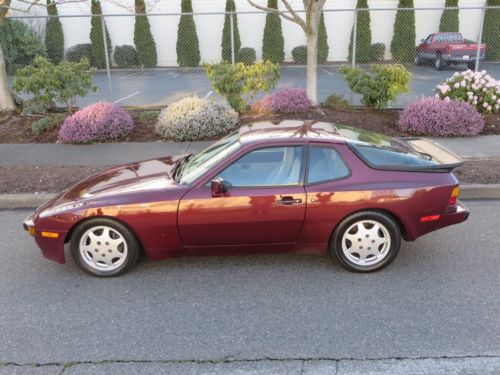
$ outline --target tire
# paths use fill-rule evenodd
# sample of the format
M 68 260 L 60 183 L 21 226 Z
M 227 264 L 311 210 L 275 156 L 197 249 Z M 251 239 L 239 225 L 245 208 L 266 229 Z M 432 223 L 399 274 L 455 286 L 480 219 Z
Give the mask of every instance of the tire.
M 354 214 L 348 217 L 341 222 L 334 231 L 330 243 L 330 254 L 345 268 L 351 271 L 358 272 L 372 272 L 380 270 L 390 264 L 396 257 L 399 251 L 401 243 L 401 231 L 397 223 L 389 216 L 383 213 L 376 211 L 363 211 Z
M 423 59 L 420 57 L 418 53 L 415 56 L 415 65 L 418 66 L 424 65 L 423 63 Z
M 137 262 L 140 252 L 140 245 L 134 234 L 124 225 L 116 221 L 104 218 L 87 220 L 76 227 L 70 239 L 70 247 L 72 255 L 75 261 L 81 269 L 94 276 L 103 277 L 111 277 L 121 275 L 134 267 Z
M 443 70 L 446 64 L 445 63 L 443 59 L 441 54 L 437 54 L 436 57 L 435 62 L 435 66 L 436 70 Z
M 475 70 L 475 62 L 471 62 L 467 63 L 468 70 L 469 69 L 473 71 Z

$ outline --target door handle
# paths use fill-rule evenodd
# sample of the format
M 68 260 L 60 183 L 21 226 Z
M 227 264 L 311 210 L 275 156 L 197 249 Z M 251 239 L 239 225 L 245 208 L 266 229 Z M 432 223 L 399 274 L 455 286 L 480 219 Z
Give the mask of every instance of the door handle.
M 276 200 L 276 203 L 284 205 L 289 205 L 298 204 L 302 203 L 302 199 L 296 199 L 290 196 L 285 196 L 280 199 Z

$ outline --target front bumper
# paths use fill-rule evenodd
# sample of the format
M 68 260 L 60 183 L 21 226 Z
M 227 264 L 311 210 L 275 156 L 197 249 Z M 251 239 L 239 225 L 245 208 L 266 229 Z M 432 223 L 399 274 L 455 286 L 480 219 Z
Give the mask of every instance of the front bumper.
M 50 232 L 46 232 L 36 227 L 35 222 L 35 211 L 23 221 L 23 227 L 29 234 L 35 238 L 35 241 L 41 250 L 44 257 L 51 260 L 61 264 L 65 264 L 64 249 L 65 233 L 61 232 L 56 232 L 52 230 Z M 42 235 L 46 233 L 58 233 L 57 238 L 51 237 L 46 237 Z

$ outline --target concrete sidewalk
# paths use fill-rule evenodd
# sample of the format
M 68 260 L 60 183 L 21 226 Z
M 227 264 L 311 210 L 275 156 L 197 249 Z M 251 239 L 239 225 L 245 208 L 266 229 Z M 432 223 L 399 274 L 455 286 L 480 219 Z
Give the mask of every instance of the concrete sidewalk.
M 118 143 L 83 145 L 43 144 L 0 144 L 0 166 L 28 166 L 32 165 L 43 166 L 69 165 L 90 166 L 100 167 L 114 165 L 141 160 L 190 152 L 195 153 L 201 151 L 213 142 L 209 141 L 193 142 L 159 142 L 148 143 Z M 500 136 L 479 136 L 468 138 L 438 138 L 432 139 L 464 158 L 500 158 Z

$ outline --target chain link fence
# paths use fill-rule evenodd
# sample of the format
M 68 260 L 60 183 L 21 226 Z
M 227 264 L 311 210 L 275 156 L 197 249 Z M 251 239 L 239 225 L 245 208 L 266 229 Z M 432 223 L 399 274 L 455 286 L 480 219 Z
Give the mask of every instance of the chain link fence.
M 7 72 L 11 81 L 18 68 L 31 64 L 36 55 L 44 55 L 55 63 L 63 60 L 78 61 L 85 56 L 97 70 L 94 81 L 100 90 L 77 100 L 80 107 L 103 99 L 129 106 L 164 106 L 188 95 L 209 96 L 213 94 L 210 83 L 203 68 L 203 63 L 214 63 L 222 61 L 251 64 L 255 61 L 270 60 L 281 64 L 281 77 L 278 87 L 306 87 L 306 74 L 307 52 L 304 32 L 296 25 L 274 14 L 257 11 L 252 12 L 178 13 L 139 15 L 89 15 L 11 16 L 0 29 L 0 41 L 5 55 Z M 359 97 L 353 96 L 336 68 L 343 64 L 366 67 L 372 64 L 402 63 L 413 74 L 411 93 L 402 95 L 393 106 L 402 107 L 415 98 L 434 95 L 434 87 L 457 71 L 466 69 L 487 70 L 500 80 L 500 7 L 457 8 L 398 8 L 324 10 L 319 32 L 318 59 L 318 100 L 323 101 L 329 94 L 336 93 L 351 99 L 353 104 L 359 104 Z

